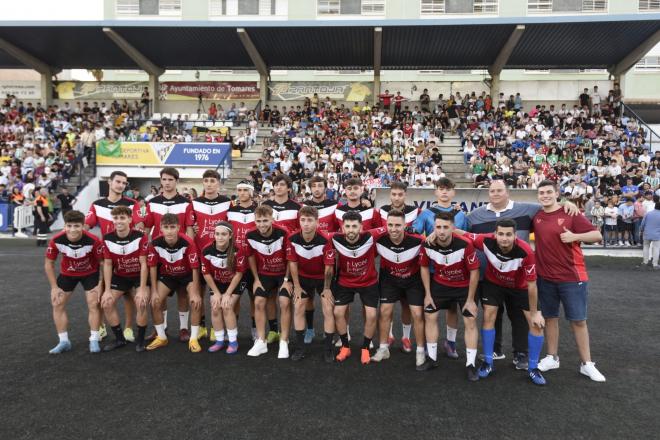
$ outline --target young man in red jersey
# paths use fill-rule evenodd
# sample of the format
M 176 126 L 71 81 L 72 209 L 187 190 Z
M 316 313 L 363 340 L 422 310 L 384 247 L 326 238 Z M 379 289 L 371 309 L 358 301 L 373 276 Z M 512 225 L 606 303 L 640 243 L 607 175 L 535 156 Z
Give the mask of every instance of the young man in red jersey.
M 291 232 L 298 230 L 300 226 L 298 220 L 298 213 L 301 207 L 299 203 L 290 198 L 290 193 L 292 186 L 292 181 L 290 177 L 286 175 L 281 174 L 273 177 L 273 186 L 274 196 L 272 199 L 264 201 L 263 204 L 270 206 L 273 210 L 273 222 L 275 226 L 283 227 Z
M 99 303 L 103 285 L 103 278 L 99 268 L 99 264 L 103 257 L 103 246 L 98 238 L 84 230 L 85 217 L 81 212 L 74 210 L 67 212 L 64 216 L 64 231 L 57 234 L 51 239 L 46 251 L 44 269 L 50 285 L 51 301 L 53 312 L 53 319 L 58 333 L 59 343 L 48 353 L 58 354 L 71 350 L 72 346 L 68 336 L 68 319 L 66 311 L 66 306 L 78 283 L 82 284 L 88 308 L 88 321 L 90 329 L 89 348 L 91 353 L 100 353 L 99 336 L 99 328 L 101 324 L 101 311 Z M 61 253 L 60 274 L 56 275 L 55 262 Z
M 340 228 L 343 223 L 343 217 L 347 212 L 352 211 L 357 212 L 361 217 L 362 229 L 365 231 L 376 228 L 381 227 L 381 221 L 379 211 L 373 207 L 367 202 L 363 203 L 361 197 L 364 191 L 364 183 L 358 178 L 350 178 L 345 181 L 344 186 L 346 195 L 347 203 L 343 205 L 338 205 L 335 211 L 335 217 Z
M 602 240 L 601 233 L 581 214 L 574 216 L 567 215 L 557 201 L 559 195 L 555 181 L 547 180 L 538 185 L 538 199 L 542 208 L 533 219 L 533 226 L 535 235 L 539 298 L 542 313 L 546 321 L 547 356 L 539 362 L 539 370 L 544 371 L 559 368 L 558 346 L 559 336 L 559 309 L 562 304 L 566 318 L 570 321 L 581 361 L 579 372 L 597 382 L 605 382 L 605 377 L 599 372 L 591 358 L 587 320 L 588 276 L 580 242 L 596 243 Z

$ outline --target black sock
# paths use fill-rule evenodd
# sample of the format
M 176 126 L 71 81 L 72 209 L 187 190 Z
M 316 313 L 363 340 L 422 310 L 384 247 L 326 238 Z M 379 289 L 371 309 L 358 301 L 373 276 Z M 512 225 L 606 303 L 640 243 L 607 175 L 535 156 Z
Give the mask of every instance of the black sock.
M 200 321 L 200 327 L 206 327 L 205 322 L 205 315 L 202 315 Z
M 333 333 L 324 333 L 324 345 L 325 349 L 330 351 L 332 350 L 333 340 Z
M 306 311 L 305 310 L 305 314 L 307 329 L 313 329 L 314 327 L 314 314 L 315 310 L 313 308 L 312 310 Z
M 277 332 L 278 330 L 278 321 L 277 319 L 268 320 L 268 322 L 270 331 Z
M 256 324 L 255 319 L 253 316 L 251 321 L 252 325 L 252 328 L 256 328 Z
M 371 342 L 371 338 L 365 337 L 363 339 L 362 349 L 369 349 Z
M 347 333 L 340 335 L 340 338 L 342 343 L 342 347 L 350 348 L 348 347 L 350 347 Z
M 121 325 L 116 325 L 118 326 L 112 326 L 111 328 L 114 335 L 117 340 L 124 340 L 123 331 L 122 333 Z
M 297 330 L 295 331 L 296 335 L 296 338 L 298 346 L 298 348 L 303 348 L 304 346 L 304 340 L 305 330 Z
M 137 340 L 138 344 L 143 345 L 145 338 L 146 328 L 148 327 L 144 326 L 138 326 L 138 331 Z

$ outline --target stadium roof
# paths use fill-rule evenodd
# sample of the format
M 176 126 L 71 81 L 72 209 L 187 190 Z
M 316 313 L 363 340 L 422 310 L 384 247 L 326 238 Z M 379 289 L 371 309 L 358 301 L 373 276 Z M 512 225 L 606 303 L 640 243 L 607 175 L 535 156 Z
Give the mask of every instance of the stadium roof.
M 108 35 L 109 28 L 153 65 L 161 69 L 254 69 L 257 62 L 236 29 L 244 29 L 268 69 L 372 69 L 380 60 L 380 69 L 487 69 L 502 60 L 500 68 L 548 69 L 607 68 L 611 70 L 635 52 L 660 42 L 660 14 L 574 16 L 391 20 L 357 20 L 269 21 L 165 21 L 121 20 L 86 22 L 36 22 L 0 21 L 0 68 L 31 68 L 24 55 L 52 69 L 79 68 L 132 69 L 141 67 L 130 54 Z M 507 44 L 509 48 L 504 58 L 500 56 Z

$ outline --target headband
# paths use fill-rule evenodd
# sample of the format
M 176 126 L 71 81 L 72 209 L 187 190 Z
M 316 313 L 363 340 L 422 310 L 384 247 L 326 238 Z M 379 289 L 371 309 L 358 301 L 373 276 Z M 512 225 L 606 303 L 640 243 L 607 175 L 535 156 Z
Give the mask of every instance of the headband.
M 254 191 L 254 186 L 248 183 L 244 183 L 242 182 L 237 185 L 237 189 L 247 189 L 251 191 Z

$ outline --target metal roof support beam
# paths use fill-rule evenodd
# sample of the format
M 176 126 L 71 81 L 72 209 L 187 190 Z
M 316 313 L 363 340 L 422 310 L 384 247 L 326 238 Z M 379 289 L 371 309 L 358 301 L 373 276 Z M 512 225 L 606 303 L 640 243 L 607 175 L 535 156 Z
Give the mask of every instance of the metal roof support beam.
M 266 64 L 260 54 L 258 50 L 252 41 L 245 28 L 237 28 L 237 34 L 250 58 L 255 66 L 259 74 L 262 75 L 268 76 L 268 68 Z
M 139 51 L 125 39 L 111 28 L 105 27 L 103 29 L 104 34 L 112 41 L 130 58 L 138 65 L 138 67 L 150 75 L 159 76 L 164 73 L 164 69 L 156 65 Z M 157 91 L 150 91 L 153 93 L 157 93 Z
M 656 45 L 660 42 L 660 30 L 657 31 L 635 49 L 630 52 L 620 61 L 608 69 L 609 73 L 613 76 L 617 76 L 625 73 L 633 67 Z
M 26 66 L 42 74 L 47 74 L 50 76 L 57 72 L 53 68 L 43 61 L 38 59 L 24 50 L 17 47 L 4 39 L 0 38 L 0 50 L 2 50 Z
M 374 29 L 373 42 L 374 40 L 373 50 L 374 48 L 373 57 L 373 67 L 374 77 L 373 81 L 374 85 L 373 94 L 373 105 L 375 105 L 379 102 L 379 98 L 381 85 L 380 75 L 381 77 L 382 53 L 382 27 L 375 27 Z
M 506 42 L 500 50 L 495 60 L 488 70 L 491 76 L 499 75 L 503 69 L 525 30 L 525 25 L 517 25 Z

